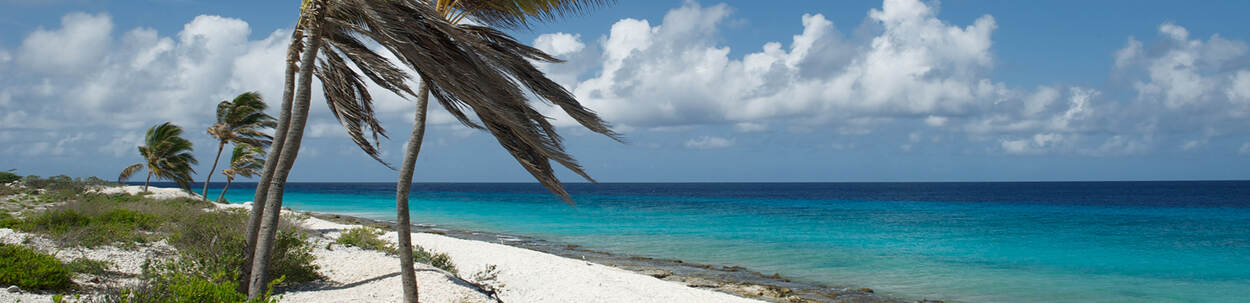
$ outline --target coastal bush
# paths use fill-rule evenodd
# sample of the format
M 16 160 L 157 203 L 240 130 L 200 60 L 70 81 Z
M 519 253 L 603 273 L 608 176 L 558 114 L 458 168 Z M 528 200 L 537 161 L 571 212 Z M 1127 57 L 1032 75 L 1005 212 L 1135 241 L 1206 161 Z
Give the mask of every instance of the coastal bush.
M 341 234 L 338 238 L 335 243 L 344 245 L 357 247 L 368 250 L 372 250 L 385 252 L 392 255 L 396 252 L 394 247 L 388 242 L 379 237 L 385 233 L 375 228 L 361 226 L 349 230 Z
M 62 290 L 72 287 L 71 272 L 68 268 L 53 256 L 35 251 L 26 247 L 15 245 L 0 244 L 0 285 L 15 285 L 22 289 L 35 290 Z
M 4 211 L 0 211 L 0 228 L 16 228 L 14 227 L 22 221 L 14 217 L 9 213 Z
M 413 257 L 414 262 L 428 264 L 432 266 L 449 272 L 454 275 L 458 275 L 458 272 L 454 264 L 451 260 L 449 255 L 443 253 L 431 252 L 418 245 L 414 245 Z
M 194 265 L 190 268 L 193 272 L 207 273 L 223 273 L 237 275 L 238 269 L 243 267 L 245 259 L 242 252 L 246 250 L 245 229 L 248 218 L 247 213 L 243 210 L 200 212 L 184 218 L 174 224 L 168 242 L 179 250 L 180 256 L 186 263 Z M 286 277 L 285 282 L 297 283 L 317 280 L 323 277 L 318 273 L 319 267 L 314 264 L 313 245 L 308 239 L 307 232 L 297 228 L 297 224 L 288 221 L 284 218 L 279 226 L 269 273 L 270 277 Z
M 44 234 L 55 240 L 64 243 L 89 247 L 117 243 L 123 244 L 148 241 L 146 235 L 140 231 L 153 231 L 158 224 L 156 217 L 123 209 L 113 209 L 94 217 L 84 214 L 76 209 L 52 209 L 38 214 L 26 220 L 22 220 L 11 225 L 16 229 L 28 232 Z
M 0 184 L 6 184 L 17 181 L 21 180 L 22 177 L 9 171 L 2 171 L 4 172 L 0 172 Z
M 66 268 L 73 272 L 78 273 L 97 275 L 104 275 L 112 265 L 112 263 L 108 261 L 98 260 L 94 260 L 86 258 L 79 258 L 65 264 Z
M 235 275 L 219 272 L 207 276 L 197 273 L 183 265 L 176 263 L 162 263 L 158 265 L 145 264 L 143 279 L 144 283 L 137 287 L 125 289 L 111 296 L 105 300 L 111 302 L 144 303 L 179 303 L 186 302 L 263 303 L 278 302 L 278 298 L 271 296 L 274 285 L 282 282 L 280 278 L 269 284 L 269 289 L 262 297 L 255 300 L 247 300 L 246 296 L 236 291 L 237 284 Z

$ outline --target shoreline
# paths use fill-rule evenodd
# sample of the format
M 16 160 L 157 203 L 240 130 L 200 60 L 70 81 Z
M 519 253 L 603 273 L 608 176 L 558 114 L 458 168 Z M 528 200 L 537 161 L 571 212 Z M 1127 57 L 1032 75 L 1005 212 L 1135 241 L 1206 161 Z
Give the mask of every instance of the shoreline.
M 820 302 L 903 303 L 907 302 L 928 303 L 940 303 L 945 301 L 926 299 L 911 301 L 875 293 L 871 288 L 845 286 L 830 286 L 820 283 L 788 279 L 778 273 L 769 275 L 740 266 L 691 263 L 677 259 L 657 258 L 627 255 L 589 249 L 573 244 L 558 243 L 536 237 L 479 231 L 448 229 L 425 224 L 412 224 L 412 233 L 434 234 L 464 240 L 494 243 L 617 268 L 694 288 L 710 290 L 745 298 L 774 302 Z M 361 225 L 384 229 L 393 232 L 396 227 L 395 222 L 333 213 L 288 209 L 293 211 L 336 223 Z

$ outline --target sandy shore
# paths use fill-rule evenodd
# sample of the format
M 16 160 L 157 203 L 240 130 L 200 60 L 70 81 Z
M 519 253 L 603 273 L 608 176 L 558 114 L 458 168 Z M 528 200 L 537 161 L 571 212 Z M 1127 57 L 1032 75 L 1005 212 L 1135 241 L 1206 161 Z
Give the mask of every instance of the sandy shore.
M 479 285 L 490 285 L 498 289 L 498 298 L 505 302 L 763 302 L 706 289 L 696 288 L 623 269 L 511 246 L 426 233 L 413 233 L 414 243 L 434 252 L 447 253 L 459 271 L 460 277 L 421 263 L 417 265 L 420 294 L 422 302 L 494 302 Z M 334 240 L 344 231 L 360 225 L 336 223 L 307 215 L 302 224 L 321 235 L 315 238 L 317 261 L 328 281 L 310 283 L 289 289 L 280 294 L 283 302 L 395 302 L 401 298 L 397 257 L 335 244 Z M 124 252 L 116 248 L 74 249 L 72 253 L 65 253 L 66 249 L 54 247 L 50 241 L 26 241 L 37 249 L 56 253 L 58 258 L 69 261 L 79 256 L 107 259 L 119 265 L 112 270 L 124 273 L 136 274 L 144 259 L 168 254 L 169 247 L 160 243 L 134 251 Z M 0 301 L 46 302 L 51 300 L 51 294 L 0 291 Z M 199 197 L 178 189 L 150 187 L 153 198 Z M 0 228 L 0 241 L 12 244 L 20 243 L 32 235 Z M 136 193 L 142 190 L 141 185 L 96 189 L 103 193 Z M 485 270 L 489 265 L 495 268 L 496 278 L 488 281 L 473 281 L 475 274 Z M 88 285 L 93 277 L 76 277 L 76 282 Z M 383 236 L 394 244 L 396 233 L 390 232 Z M 217 205 L 222 208 L 250 207 L 250 205 Z

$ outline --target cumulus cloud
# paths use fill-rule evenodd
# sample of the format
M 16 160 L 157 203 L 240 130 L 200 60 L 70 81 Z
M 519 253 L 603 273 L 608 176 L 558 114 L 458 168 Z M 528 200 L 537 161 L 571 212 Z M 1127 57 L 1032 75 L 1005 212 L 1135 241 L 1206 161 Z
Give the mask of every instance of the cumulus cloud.
M 704 136 L 697 138 L 691 139 L 684 143 L 684 147 L 692 149 L 718 149 L 727 148 L 733 146 L 736 140 L 732 138 L 727 139 L 719 137 L 709 136 Z
M 787 20 L 802 29 L 745 51 L 724 46 L 734 9 L 724 4 L 706 6 L 689 0 L 659 20 L 625 19 L 616 22 L 603 37 L 585 37 L 576 33 L 550 33 L 537 36 L 533 45 L 569 62 L 538 65 L 621 131 L 684 133 L 707 127 L 736 131 L 741 136 L 763 136 L 781 133 L 814 134 L 831 140 L 817 144 L 839 150 L 871 147 L 872 134 L 889 131 L 894 135 L 924 133 L 927 140 L 909 139 L 904 150 L 914 150 L 922 144 L 976 144 L 967 150 L 1016 155 L 1052 154 L 1114 155 L 1150 152 L 1159 146 L 1194 151 L 1220 146 L 1219 136 L 1245 136 L 1250 112 L 1250 69 L 1246 43 L 1217 36 L 1196 37 L 1180 24 L 1160 24 L 1154 37 L 1128 37 L 1124 47 L 1109 54 L 1111 71 L 1129 92 L 1076 85 L 1014 85 L 993 80 L 995 17 L 986 15 L 962 25 L 941 20 L 936 2 L 885 0 L 880 8 L 868 11 L 860 28 L 840 28 L 822 14 L 809 13 Z M 179 122 L 191 133 L 199 133 L 209 125 L 214 104 L 244 91 L 257 90 L 274 104 L 281 97 L 283 61 L 289 30 L 279 30 L 251 41 L 252 28 L 242 20 L 216 16 L 199 16 L 172 34 L 146 28 L 119 30 L 107 14 L 70 13 L 61 18 L 59 27 L 35 29 L 16 48 L 0 51 L 0 130 L 6 143 L 41 143 L 43 151 L 76 144 L 117 156 L 132 154 L 142 128 L 166 120 Z M 412 103 L 387 93 L 376 93 L 378 108 L 387 124 L 407 126 L 413 115 Z M 338 123 L 320 106 L 313 106 L 309 137 L 342 140 Z M 732 147 L 734 138 L 706 136 L 687 140 L 683 147 L 700 149 Z M 459 135 L 469 134 L 435 104 L 431 107 L 430 123 Z M 554 106 L 542 110 L 564 127 L 576 124 Z M 7 130 L 33 130 L 58 134 L 54 140 Z M 314 104 L 321 104 L 319 87 L 314 87 Z M 76 134 L 80 139 L 63 143 L 58 139 Z
M 992 142 L 994 150 L 1010 154 L 1073 153 L 1099 156 L 1150 151 L 1158 140 L 1153 134 L 1172 129 L 1203 130 L 1207 137 L 1237 130 L 1230 122 L 1250 111 L 1250 72 L 1232 63 L 1247 61 L 1245 42 L 1227 40 L 1215 35 L 1204 41 L 1191 39 L 1188 30 L 1175 24 L 1161 24 L 1156 48 L 1130 37 L 1125 47 L 1112 53 L 1113 72 L 1127 76 L 1136 99 L 1118 100 L 1094 87 L 1043 84 L 1032 88 L 1015 87 L 990 78 L 995 63 L 992 35 L 998 24 L 992 16 L 981 16 L 965 26 L 940 20 L 936 4 L 912 0 L 885 0 L 881 8 L 867 12 L 867 26 L 854 31 L 871 33 L 863 39 L 848 38 L 822 14 L 806 14 L 794 20 L 804 28 L 787 42 L 767 42 L 756 51 L 730 57 L 730 48 L 719 43 L 733 10 L 724 4 L 707 6 L 689 0 L 655 24 L 648 20 L 622 19 L 594 44 L 583 43 L 579 36 L 561 33 L 542 35 L 534 41 L 539 48 L 570 58 L 577 68 L 548 66 L 558 81 L 569 87 L 582 102 L 625 130 L 652 130 L 699 125 L 722 125 L 743 132 L 761 131 L 767 125 L 780 125 L 782 129 L 810 131 L 828 130 L 841 135 L 863 135 L 893 125 L 920 125 L 963 134 L 972 142 Z M 1230 125 L 1212 125 L 1197 119 L 1174 119 L 1169 112 L 1178 109 L 1188 110 Z M 546 114 L 558 118 L 561 125 L 573 125 L 571 119 L 552 108 Z
M 102 14 L 94 15 L 83 13 L 71 13 L 61 18 L 61 28 L 54 30 L 39 28 L 24 39 L 18 54 L 18 62 L 36 71 L 47 73 L 74 73 L 81 69 L 94 67 L 107 52 L 110 44 L 113 24 L 110 16 Z M 9 57 L 6 54 L 0 57 Z
M 771 119 L 793 117 L 812 122 L 829 122 L 862 115 L 897 117 L 921 114 L 959 114 L 967 112 L 969 105 L 1003 95 L 1005 88 L 983 77 L 993 65 L 990 36 L 997 24 L 991 16 L 983 16 L 967 27 L 948 24 L 936 18 L 936 9 L 915 0 L 888 0 L 880 10 L 873 10 L 867 15 L 884 30 L 865 44 L 846 40 L 830 20 L 819 14 L 805 14 L 799 19 L 804 29 L 787 43 L 770 42 L 740 58 L 730 58 L 730 48 L 718 45 L 722 25 L 730 17 L 731 9 L 725 4 L 704 7 L 693 1 L 669 12 L 659 25 L 646 20 L 627 19 L 617 22 L 600 44 L 603 54 L 597 64 L 598 75 L 568 84 L 581 101 L 602 113 L 608 120 L 627 125 L 647 127 L 698 124 L 760 123 Z M 540 46 L 571 38 L 567 35 L 542 35 L 534 42 Z

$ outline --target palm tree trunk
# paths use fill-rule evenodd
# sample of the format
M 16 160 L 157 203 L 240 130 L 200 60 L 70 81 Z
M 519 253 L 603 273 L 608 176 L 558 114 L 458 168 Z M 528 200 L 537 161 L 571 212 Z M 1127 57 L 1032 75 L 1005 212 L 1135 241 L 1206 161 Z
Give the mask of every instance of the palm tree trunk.
M 426 115 L 429 93 L 429 88 L 422 83 L 418 93 L 417 108 L 414 120 L 413 129 L 407 146 L 404 160 L 397 186 L 396 200 L 397 210 L 397 219 L 398 247 L 404 298 L 405 302 L 418 303 L 418 287 L 415 275 L 412 253 L 411 228 L 409 208 L 409 195 L 412 185 L 415 164 L 422 144 L 426 122 Z
M 282 204 L 283 189 L 287 178 L 297 156 L 308 115 L 310 104 L 312 79 L 316 57 L 322 42 L 320 34 L 320 23 L 323 22 L 325 8 L 323 0 L 310 1 L 309 8 L 311 17 L 305 25 L 308 35 L 308 46 L 301 58 L 297 92 L 292 110 L 286 138 L 277 165 L 269 185 L 264 214 L 257 237 L 248 295 L 249 300 L 258 298 L 264 291 L 268 280 L 267 273 Z
M 298 56 L 303 46 L 303 32 L 298 24 L 292 36 L 291 44 L 288 50 L 284 90 L 281 108 L 278 121 L 275 129 L 273 142 L 268 153 L 268 158 L 274 161 L 266 161 L 265 166 L 256 187 L 246 235 L 247 246 L 245 252 L 245 261 L 242 266 L 238 292 L 247 294 L 250 281 L 250 272 L 254 258 L 257 238 L 267 198 L 269 184 L 278 164 L 276 160 L 281 155 L 290 121 L 295 85 L 298 60 Z
M 145 181 L 144 187 L 143 188 L 143 192 L 147 192 L 148 190 L 149 185 L 152 175 L 152 173 L 149 169 L 149 172 Z
M 219 201 L 219 202 L 223 200 L 225 194 L 232 182 L 233 178 L 228 176 L 227 182 L 223 188 L 219 196 L 219 198 L 215 201 Z
M 225 141 L 221 141 L 213 164 L 208 173 L 206 179 L 202 193 L 202 198 L 207 202 L 207 190 L 209 186 L 212 174 L 214 173 L 215 169 L 218 164 L 222 151 L 226 142 Z

